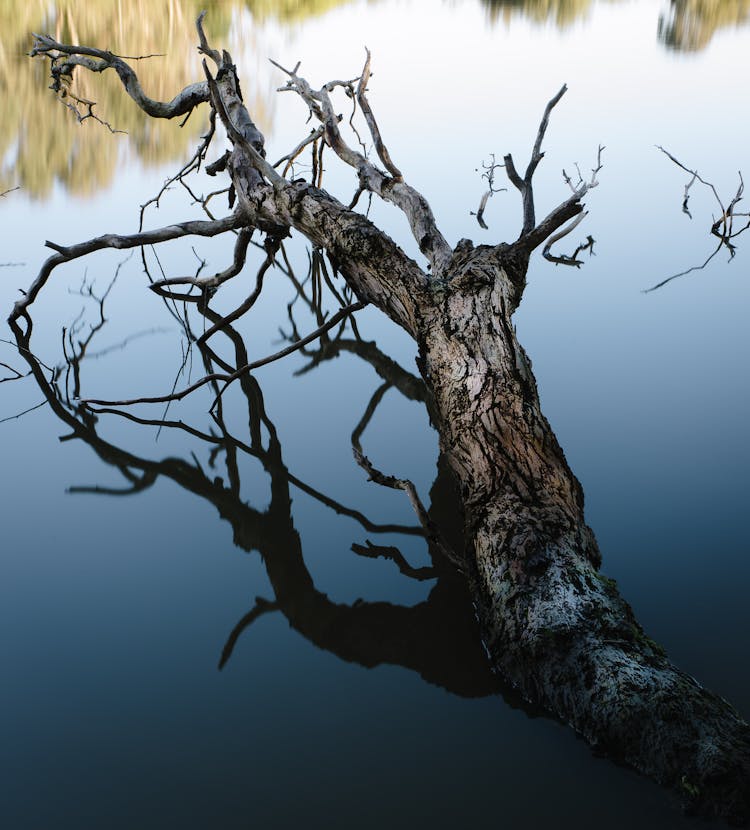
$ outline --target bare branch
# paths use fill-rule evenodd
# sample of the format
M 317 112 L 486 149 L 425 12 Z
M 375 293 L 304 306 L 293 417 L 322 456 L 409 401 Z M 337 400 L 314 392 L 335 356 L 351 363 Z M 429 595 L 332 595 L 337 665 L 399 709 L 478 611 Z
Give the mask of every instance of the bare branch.
M 495 171 L 506 165 L 496 163 L 494 154 L 491 154 L 491 159 L 489 163 L 482 162 L 483 171 L 482 178 L 487 180 L 489 189 L 483 195 L 476 213 L 470 211 L 470 214 L 475 216 L 480 227 L 486 230 L 488 226 L 483 218 L 485 209 L 489 199 L 495 193 L 504 191 L 508 188 L 495 188 L 494 183 Z
M 384 143 L 377 123 L 366 95 L 366 90 L 371 74 L 371 55 L 370 50 L 366 48 L 366 60 L 357 89 L 357 100 L 363 113 L 374 143 L 378 156 L 395 181 L 403 181 L 403 176 L 400 170 L 394 164 Z
M 571 178 L 563 171 L 563 177 L 573 192 L 571 196 L 555 208 L 535 227 L 527 233 L 522 234 L 515 244 L 528 253 L 532 251 L 546 240 L 568 221 L 582 213 L 583 209 L 581 201 L 588 191 L 598 186 L 597 176 L 603 165 L 601 159 L 602 153 L 605 148 L 600 145 L 598 149 L 596 165 L 591 169 L 591 178 L 586 182 L 579 176 L 578 184 L 573 184 Z
M 227 268 L 209 277 L 190 276 L 167 278 L 153 282 L 148 286 L 151 290 L 163 297 L 191 302 L 198 302 L 204 296 L 207 291 L 212 294 L 225 282 L 240 273 L 245 264 L 247 251 L 252 235 L 252 229 L 242 228 L 237 236 L 235 244 L 233 261 Z M 201 293 L 197 295 L 175 294 L 167 288 L 174 285 L 189 285 L 200 289 Z
M 262 289 L 265 275 L 274 262 L 276 253 L 281 243 L 281 239 L 268 237 L 267 256 L 257 273 L 255 288 L 243 303 L 233 311 L 224 316 L 203 333 L 198 339 L 198 345 L 205 343 L 208 339 L 245 314 L 251 309 L 260 296 Z
M 738 188 L 726 208 L 713 183 L 705 179 L 695 170 L 690 169 L 662 146 L 656 147 L 677 166 L 692 176 L 683 189 L 682 211 L 692 219 L 692 216 L 688 208 L 689 192 L 696 180 L 711 191 L 720 209 L 720 216 L 712 222 L 710 233 L 719 239 L 718 245 L 701 264 L 693 266 L 664 279 L 649 288 L 643 290 L 643 293 L 650 293 L 681 277 L 706 268 L 723 247 L 728 251 L 730 261 L 735 257 L 736 246 L 732 241 L 750 228 L 750 214 L 737 212 L 736 207 L 743 197 L 744 191 L 744 182 L 741 171 L 738 174 Z M 736 218 L 747 220 L 739 230 L 735 230 L 734 222 Z
M 76 95 L 68 89 L 61 94 L 59 99 L 64 106 L 74 114 L 79 124 L 81 124 L 88 119 L 92 119 L 108 129 L 111 134 L 127 134 L 126 130 L 121 130 L 113 127 L 109 121 L 103 119 L 93 112 L 96 102 L 82 98 Z M 79 105 L 85 108 L 83 112 L 79 109 Z
M 196 21 L 196 27 L 199 39 L 199 46 L 198 51 L 203 54 L 211 58 L 217 67 L 220 67 L 222 62 L 220 53 L 216 50 L 213 49 L 208 45 L 205 33 L 203 27 L 203 21 L 208 11 L 203 10 L 199 15 Z
M 378 169 L 361 153 L 350 147 L 343 138 L 338 126 L 340 120 L 334 109 L 329 93 L 334 87 L 351 85 L 350 81 L 331 81 L 319 90 L 313 90 L 306 79 L 297 74 L 298 65 L 294 70 L 286 69 L 275 61 L 270 61 L 289 77 L 287 84 L 282 89 L 296 92 L 306 104 L 310 112 L 324 126 L 326 143 L 332 148 L 339 158 L 355 170 L 361 187 L 372 192 L 401 209 L 408 220 L 414 237 L 420 249 L 430 263 L 434 275 L 440 275 L 448 264 L 451 256 L 450 247 L 438 229 L 430 207 L 425 198 L 400 178 L 387 175 Z M 381 149 L 387 154 L 381 139 L 376 139 L 376 145 L 380 141 Z M 369 74 L 369 57 L 365 67 Z
M 286 161 L 287 163 L 282 173 L 285 177 L 291 169 L 295 160 L 308 145 L 317 141 L 325 134 L 325 126 L 320 126 L 310 132 L 307 137 L 297 144 L 297 146 L 287 154 L 279 159 L 273 166 L 275 168 Z M 313 178 L 314 185 L 316 177 L 314 173 Z
M 351 440 L 353 452 L 356 461 L 368 474 L 369 479 L 385 487 L 402 490 L 406 493 L 427 538 L 447 560 L 453 563 L 457 568 L 463 572 L 465 565 L 450 548 L 448 544 L 443 540 L 441 532 L 431 519 L 419 496 L 413 483 L 408 479 L 397 478 L 383 473 L 376 468 L 363 452 L 360 440 L 363 433 L 373 416 L 384 395 L 390 387 L 391 383 L 387 381 L 375 391 L 362 417 L 352 433 Z
M 24 373 L 26 374 L 20 372 L 12 366 L 4 362 L 0 362 L 0 366 L 8 370 L 13 373 L 11 376 L 0 378 L 0 383 L 8 382 L 18 380 L 25 377 L 30 373 Z
M 528 234 L 535 226 L 535 212 L 532 180 L 535 171 L 544 154 L 541 150 L 543 139 L 549 123 L 549 117 L 552 110 L 568 89 L 564 84 L 559 91 L 547 104 L 539 127 L 529 163 L 522 179 L 518 173 L 510 153 L 504 157 L 504 162 L 509 179 L 522 195 L 523 207 L 523 223 L 521 236 Z
M 588 250 L 593 254 L 594 239 L 589 235 L 586 242 L 579 245 L 571 255 L 552 255 L 550 247 L 573 231 L 583 220 L 586 216 L 588 212 L 584 211 L 558 233 L 552 235 L 545 244 L 542 253 L 543 257 L 551 262 L 570 266 L 579 267 L 584 263 L 576 257 L 583 251 Z
M 204 59 L 203 67 L 207 80 L 212 105 L 219 115 L 232 143 L 240 145 L 257 171 L 262 175 L 277 189 L 287 183 L 266 160 L 262 154 L 263 146 L 263 136 L 250 119 L 246 109 L 235 107 L 245 123 L 235 124 L 229 111 L 223 94 L 220 89 L 220 84 L 230 86 L 228 98 L 235 102 L 240 100 L 236 84 L 236 75 L 227 71 L 217 73 L 217 77 L 212 76 Z
M 146 95 L 135 72 L 123 59 L 108 51 L 84 46 L 71 46 L 63 44 L 46 35 L 34 34 L 34 44 L 29 56 L 45 55 L 51 59 L 52 89 L 62 96 L 67 93 L 63 79 L 71 77 L 75 67 L 80 66 L 92 72 L 99 73 L 113 68 L 121 81 L 126 92 L 142 110 L 152 117 L 169 119 L 189 113 L 193 108 L 209 100 L 208 87 L 206 83 L 198 83 L 187 86 L 169 102 L 155 101 Z
M 5 418 L 0 419 L 0 424 L 16 420 L 31 412 L 41 408 L 49 402 L 46 399 L 41 402 L 33 406 L 11 416 L 3 417 Z
M 226 390 L 233 382 L 249 372 L 290 355 L 321 336 L 337 325 L 348 316 L 364 308 L 368 304 L 365 302 L 358 302 L 341 309 L 332 316 L 330 320 L 308 335 L 289 346 L 267 357 L 251 363 L 239 368 L 227 378 L 223 387 L 211 407 L 212 410 Z
M 660 145 L 656 145 L 659 150 L 670 159 L 673 163 L 692 176 L 694 180 L 696 179 L 701 183 L 711 189 L 720 207 L 722 214 L 724 214 L 725 210 L 721 199 L 714 185 L 701 177 L 696 170 L 691 170 L 683 164 L 668 151 Z M 687 197 L 688 185 L 685 191 L 685 200 Z
M 154 203 L 158 208 L 161 197 L 176 181 L 183 182 L 184 177 L 194 171 L 199 170 L 205 158 L 212 140 L 215 134 L 215 111 L 211 110 L 209 129 L 201 138 L 201 142 L 193 155 L 185 165 L 174 175 L 167 179 L 157 194 L 140 206 L 139 230 L 142 230 L 146 209 Z M 207 208 L 208 197 L 201 201 L 205 211 L 213 219 Z
M 307 484 L 290 473 L 288 474 L 289 482 L 297 488 L 332 510 L 338 515 L 342 515 L 352 518 L 368 531 L 372 533 L 396 533 L 404 535 L 424 536 L 424 529 L 420 526 L 412 526 L 397 524 L 383 524 L 372 522 L 369 518 L 359 511 L 345 506 Z
M 58 252 L 46 260 L 36 278 L 23 298 L 17 301 L 9 318 L 10 323 L 16 322 L 23 315 L 27 321 L 26 342 L 30 338 L 32 323 L 26 312 L 57 266 L 103 249 L 127 249 L 180 238 L 187 235 L 214 236 L 239 227 L 244 223 L 243 217 L 236 213 L 221 220 L 209 221 L 189 221 L 131 235 L 120 235 L 108 234 L 70 246 L 62 246 L 48 241 L 44 244 Z
M 694 266 L 666 278 L 655 284 L 649 288 L 642 290 L 642 293 L 650 293 L 666 285 L 674 280 L 687 275 L 691 273 L 705 269 L 708 265 L 724 246 L 724 242 L 720 241 L 716 248 L 715 248 L 702 264 Z

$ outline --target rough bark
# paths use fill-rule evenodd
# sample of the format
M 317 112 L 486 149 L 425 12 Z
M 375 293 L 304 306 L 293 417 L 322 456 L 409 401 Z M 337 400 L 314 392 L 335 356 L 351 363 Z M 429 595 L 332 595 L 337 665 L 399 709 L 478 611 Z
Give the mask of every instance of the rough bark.
M 533 374 L 510 320 L 517 285 L 492 251 L 471 250 L 426 316 L 420 335 L 421 369 L 433 393 L 442 447 L 460 484 L 467 522 L 468 549 L 484 635 L 495 666 L 522 694 L 568 722 L 596 748 L 678 791 L 694 810 L 722 815 L 738 823 L 746 820 L 750 787 L 750 728 L 725 700 L 703 688 L 696 680 L 671 664 L 662 649 L 646 636 L 613 582 L 599 573 L 600 556 L 593 534 L 584 521 L 582 492 L 541 409 Z M 471 272 L 485 276 L 454 289 Z
M 546 108 L 525 176 L 520 177 L 510 156 L 505 157 L 506 171 L 523 198 L 522 234 L 513 244 L 475 247 L 464 239 L 452 251 L 439 231 L 425 198 L 406 183 L 385 150 L 368 103 L 363 108 L 386 173 L 345 144 L 329 95 L 338 85 L 354 91 L 354 82 L 332 82 L 315 91 L 292 69 L 287 88 L 299 94 L 322 127 L 321 137 L 342 160 L 356 170 L 360 185 L 400 207 L 431 270 L 423 269 L 366 218 L 311 182 L 284 179 L 264 158 L 263 138 L 243 105 L 236 72 L 229 55 L 209 49 L 201 32 L 201 50 L 217 64 L 215 77 L 204 62 L 210 104 L 224 124 L 232 149 L 213 172 L 228 171 L 237 200 L 235 213 L 223 224 L 258 229 L 276 237 L 294 228 L 327 253 L 361 301 L 374 304 L 411 335 L 420 349 L 419 369 L 432 396 L 431 413 L 440 434 L 441 448 L 459 482 L 466 524 L 467 567 L 486 643 L 496 670 L 524 696 L 570 724 L 594 746 L 679 792 L 693 809 L 743 822 L 750 811 L 750 729 L 732 707 L 669 662 L 662 649 L 645 635 L 613 582 L 599 573 L 600 555 L 592 532 L 585 523 L 583 494 L 541 409 L 531 365 L 517 339 L 511 318 L 522 297 L 529 254 L 582 212 L 582 199 L 597 178 L 571 186 L 573 194 L 537 224 L 531 179 L 543 155 L 541 145 L 551 110 L 565 91 L 564 87 Z M 111 59 L 109 54 L 56 44 L 48 39 L 38 41 L 34 52 L 96 71 L 108 68 L 90 61 Z M 52 257 L 29 296 L 18 302 L 10 322 L 27 317 L 26 347 L 30 330 L 27 309 L 57 263 Z M 174 103 L 143 108 L 163 116 L 178 112 L 192 92 L 177 96 Z M 356 96 L 364 101 L 369 55 Z M 134 88 L 130 74 L 115 66 L 131 95 Z M 59 258 L 75 250 L 57 248 Z

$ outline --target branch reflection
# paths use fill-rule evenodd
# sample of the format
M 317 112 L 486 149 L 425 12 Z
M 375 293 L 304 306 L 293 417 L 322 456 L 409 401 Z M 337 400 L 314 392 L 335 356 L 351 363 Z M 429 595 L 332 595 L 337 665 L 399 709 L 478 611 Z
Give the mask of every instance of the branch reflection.
M 270 599 L 259 597 L 229 633 L 218 663 L 220 669 L 228 662 L 240 637 L 264 614 L 281 612 L 292 628 L 317 646 L 345 660 L 369 667 L 391 663 L 414 671 L 427 681 L 460 696 L 472 697 L 503 693 L 512 705 L 520 704 L 500 688 L 485 658 L 465 580 L 435 546 L 429 545 L 430 566 L 413 568 L 397 548 L 370 542 L 352 545 L 354 554 L 367 558 L 384 558 L 393 562 L 404 578 L 435 581 L 426 599 L 411 607 L 386 601 L 337 603 L 317 588 L 303 557 L 303 543 L 293 521 L 291 487 L 300 488 L 337 513 L 351 516 L 370 532 L 422 534 L 422 528 L 372 522 L 357 511 L 345 507 L 292 475 L 285 464 L 280 437 L 266 409 L 259 381 L 250 372 L 240 377 L 242 416 L 248 433 L 243 438 L 231 434 L 225 423 L 224 404 L 220 398 L 211 430 L 201 430 L 179 420 L 142 418 L 129 412 L 88 406 L 79 399 L 87 357 L 105 324 L 103 307 L 108 291 L 101 295 L 85 284 L 79 292 L 97 308 L 87 335 L 81 319 L 64 336 L 64 362 L 52 372 L 28 350 L 28 338 L 16 322 L 13 327 L 19 350 L 52 412 L 70 431 L 62 440 L 82 440 L 107 464 L 119 471 L 125 481 L 121 487 L 74 487 L 70 491 L 122 496 L 145 492 L 160 479 L 168 479 L 214 506 L 222 519 L 232 526 L 234 542 L 242 551 L 260 553 L 274 594 Z M 308 350 L 307 372 L 345 350 L 371 365 L 388 386 L 415 400 L 427 401 L 424 384 L 383 353 L 375 343 L 349 335 L 350 325 L 331 337 L 326 334 L 315 351 Z M 179 457 L 147 458 L 100 436 L 100 420 L 110 412 L 136 423 L 178 429 L 189 435 L 193 450 Z M 431 493 L 430 512 L 453 545 L 461 546 L 461 518 L 456 512 L 452 480 L 441 458 Z M 240 455 L 256 458 L 270 484 L 270 504 L 262 511 L 241 499 Z M 231 345 L 235 366 L 248 363 L 246 346 L 238 331 L 204 303 L 196 305 Z M 211 447 L 210 464 L 222 456 L 226 469 L 225 477 L 207 473 L 198 461 L 199 447 Z M 195 341 L 209 370 L 217 362 L 231 368 L 206 342 Z M 303 288 L 314 280 L 300 281 L 299 301 L 311 303 Z M 320 292 L 312 304 L 314 313 L 322 315 Z

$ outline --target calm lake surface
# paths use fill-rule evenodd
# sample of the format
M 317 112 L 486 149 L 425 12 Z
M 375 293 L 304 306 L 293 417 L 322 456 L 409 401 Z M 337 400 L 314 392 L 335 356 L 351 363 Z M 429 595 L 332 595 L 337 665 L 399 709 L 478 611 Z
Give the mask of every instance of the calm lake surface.
M 226 422 L 243 442 L 263 391 L 263 454 L 232 456 L 199 437 L 102 414 L 85 439 L 64 440 L 72 426 L 48 405 L 0 424 L 2 456 L 0 619 L 0 825 L 13 829 L 110 828 L 695 827 L 657 786 L 594 755 L 569 729 L 522 704 L 493 679 L 484 661 L 470 602 L 449 570 L 401 572 L 391 560 L 354 554 L 352 546 L 396 546 L 414 570 L 432 564 L 405 496 L 373 485 L 352 459 L 350 437 L 382 382 L 365 350 L 352 347 L 304 372 L 311 357 L 300 354 L 257 371 L 253 398 L 234 388 L 224 404 Z M 509 190 L 490 199 L 482 231 L 473 216 L 484 189 L 480 164 L 510 151 L 525 165 L 544 105 L 565 81 L 570 88 L 553 115 L 536 189 L 540 213 L 566 197 L 561 169 L 589 171 L 605 144 L 600 184 L 586 200 L 590 215 L 562 246 L 595 237 L 594 253 L 580 269 L 557 267 L 536 256 L 515 325 L 534 366 L 544 409 L 586 493 L 588 521 L 597 534 L 607 575 L 616 579 L 647 632 L 685 669 L 750 716 L 748 486 L 750 235 L 738 238 L 735 258 L 722 249 L 707 266 L 648 294 L 643 289 L 705 261 L 717 245 L 709 230 L 719 209 L 708 188 L 691 187 L 690 217 L 681 211 L 686 175 L 654 147 L 659 143 L 714 184 L 726 205 L 737 192 L 739 169 L 750 175 L 750 129 L 746 85 L 750 5 L 742 0 L 651 2 L 396 0 L 306 2 L 209 2 L 208 26 L 214 45 L 230 49 L 274 161 L 308 132 L 302 103 L 273 91 L 283 80 L 266 58 L 301 67 L 312 84 L 360 74 L 366 44 L 374 53 L 370 98 L 395 162 L 428 198 L 448 241 L 495 242 L 516 237 L 521 201 Z M 21 57 L 34 30 L 131 54 L 169 53 L 140 63 L 152 94 L 167 98 L 202 73 L 194 45 L 195 2 L 4 2 L 0 11 L 0 191 L 20 187 L 1 198 L 0 297 L 4 318 L 47 256 L 44 239 L 67 245 L 106 232 L 136 232 L 140 207 L 189 156 L 205 124 L 197 113 L 185 126 L 145 124 L 111 79 L 85 79 L 85 91 L 120 135 L 90 121 L 79 126 L 48 90 L 44 66 Z M 82 284 L 103 294 L 120 265 L 99 329 L 80 364 L 81 397 L 116 398 L 161 394 L 202 376 L 201 360 L 166 305 L 150 292 L 138 255 L 98 255 L 61 268 L 34 305 L 34 351 L 50 367 L 64 363 L 62 328 L 78 343 L 99 317 Z M 425 407 L 392 387 L 385 391 L 361 439 L 366 454 L 384 471 L 413 480 L 436 520 L 455 525 Z M 239 326 L 251 361 L 281 348 L 295 289 L 286 275 L 272 270 L 258 306 Z M 231 262 L 231 239 L 170 244 L 147 259 L 156 276 L 194 273 L 201 259 L 217 272 Z M 405 335 L 369 308 L 357 316 L 361 337 L 414 373 L 414 352 Z M 45 400 L 38 384 L 29 377 L 0 385 L 0 418 L 7 419 Z M 148 228 L 200 216 L 188 193 L 176 186 L 145 217 Z M 208 432 L 212 394 L 206 391 L 171 407 L 167 416 Z M 246 272 L 218 294 L 214 306 L 225 313 L 246 298 L 264 254 L 256 250 Z M 393 210 L 373 202 L 371 216 L 412 253 L 407 226 Z M 325 186 L 347 200 L 357 183 L 327 155 Z M 1 378 L 28 368 L 10 343 L 1 342 Z M 316 316 L 299 299 L 292 310 L 300 335 L 317 328 Z M 290 240 L 287 256 L 302 277 L 309 261 L 301 240 Z M 141 418 L 162 418 L 164 407 L 141 408 Z M 196 193 L 224 186 L 199 178 Z M 219 215 L 228 209 L 221 195 L 211 203 Z

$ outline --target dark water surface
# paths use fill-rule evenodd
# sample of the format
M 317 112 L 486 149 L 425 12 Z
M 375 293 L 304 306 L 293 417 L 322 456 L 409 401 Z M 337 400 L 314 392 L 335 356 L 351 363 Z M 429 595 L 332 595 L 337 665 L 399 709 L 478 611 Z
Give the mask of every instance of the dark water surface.
M 524 706 L 498 684 L 485 665 L 468 598 L 448 567 L 433 564 L 404 494 L 377 488 L 352 460 L 350 437 L 379 386 L 371 351 L 350 346 L 300 376 L 309 359 L 300 354 L 256 372 L 258 388 L 232 390 L 225 403 L 226 423 L 247 444 L 249 412 L 266 411 L 259 452 L 228 454 L 198 437 L 103 415 L 71 440 L 72 410 L 48 405 L 0 425 L 3 481 L 0 599 L 0 826 L 17 830 L 56 828 L 530 827 L 689 828 L 668 794 L 633 773 L 597 758 L 569 729 Z M 730 264 L 724 249 L 707 266 L 647 295 L 642 289 L 705 260 L 716 245 L 709 228 L 718 209 L 709 191 L 691 188 L 691 219 L 680 211 L 686 176 L 653 147 L 660 143 L 715 184 L 726 205 L 737 189 L 737 169 L 750 170 L 744 69 L 750 38 L 743 2 L 627 3 L 362 2 L 276 3 L 212 4 L 213 35 L 234 57 L 275 161 L 305 135 L 303 106 L 272 91 L 281 81 L 264 59 L 270 55 L 291 66 L 298 58 L 312 83 L 359 74 L 366 43 L 375 55 L 371 98 L 395 161 L 428 197 L 448 241 L 513 238 L 521 215 L 516 193 L 499 193 L 488 203 L 486 232 L 471 217 L 484 188 L 476 167 L 510 150 L 524 164 L 544 104 L 564 81 L 571 88 L 555 112 L 537 178 L 540 213 L 566 196 L 560 169 L 591 168 L 599 142 L 607 147 L 599 186 L 587 201 L 591 214 L 570 240 L 595 236 L 595 253 L 580 270 L 534 261 L 516 325 L 534 366 L 543 406 L 586 493 L 588 518 L 603 551 L 605 574 L 615 578 L 649 634 L 666 647 L 676 663 L 750 715 L 747 510 L 750 273 L 744 236 Z M 44 239 L 68 244 L 108 231 L 133 232 L 141 205 L 189 153 L 202 122 L 166 139 L 140 123 L 116 88 L 87 83 L 105 118 L 130 130 L 127 138 L 73 122 L 47 91 L 43 71 L 20 60 L 27 31 L 42 28 L 132 54 L 168 50 L 173 57 L 153 74 L 165 97 L 200 74 L 191 27 L 197 5 L 186 3 L 3 4 L 2 190 L 20 185 L 1 199 L 2 252 L 0 274 L 3 317 L 45 258 Z M 81 395 L 105 398 L 160 394 L 203 373 L 195 348 L 178 378 L 186 339 L 166 307 L 150 292 L 137 254 L 123 264 L 105 306 L 107 319 L 80 364 Z M 382 470 L 412 479 L 437 520 L 456 526 L 425 406 L 393 386 L 385 392 L 361 438 L 364 450 Z M 50 366 L 64 363 L 60 334 L 85 309 L 79 341 L 99 318 L 96 303 L 79 295 L 83 279 L 101 294 L 125 256 L 100 254 L 58 270 L 34 307 L 34 353 Z M 251 361 L 279 348 L 294 287 L 280 271 L 272 271 L 254 314 L 239 326 Z M 166 275 L 193 273 L 199 256 L 217 271 L 230 261 L 232 242 L 224 239 L 166 246 L 158 255 Z M 357 317 L 361 337 L 414 373 L 414 352 L 406 336 L 369 308 Z M 44 401 L 39 384 L 28 378 L 0 384 L 0 419 Z M 211 394 L 199 394 L 171 407 L 167 415 L 208 431 Z M 199 215 L 177 187 L 146 220 L 150 227 Z M 263 255 L 256 251 L 246 273 L 216 296 L 215 307 L 226 312 L 244 299 Z M 398 547 L 412 570 L 351 552 L 368 543 Z M 390 209 L 374 204 L 371 215 L 411 252 L 407 228 Z M 325 185 L 347 199 L 356 184 L 328 158 Z M 299 299 L 293 309 L 300 334 L 316 328 L 315 318 Z M 294 239 L 287 250 L 296 272 L 304 276 L 308 252 Z M 2 342 L 0 361 L 23 372 L 28 368 L 10 344 Z M 140 417 L 160 418 L 163 407 L 139 408 Z M 195 185 L 204 194 L 217 185 L 206 178 Z

